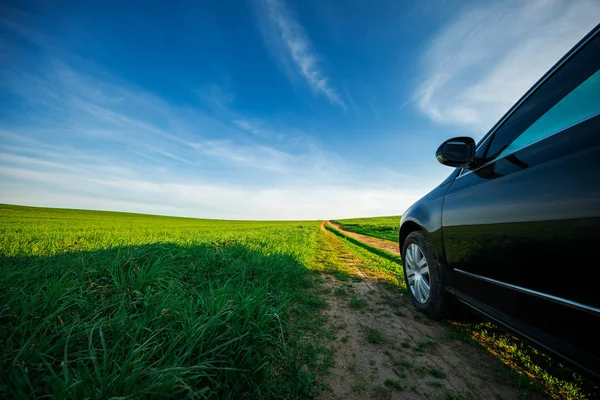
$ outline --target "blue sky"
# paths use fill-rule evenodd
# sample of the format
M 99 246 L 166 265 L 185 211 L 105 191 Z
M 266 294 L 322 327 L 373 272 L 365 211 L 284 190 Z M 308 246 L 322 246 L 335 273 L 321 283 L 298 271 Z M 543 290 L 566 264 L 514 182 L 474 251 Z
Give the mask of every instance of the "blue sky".
M 452 171 L 438 164 L 433 155 L 440 141 L 459 134 L 480 138 L 533 83 L 600 20 L 600 1 L 386 1 L 317 0 L 207 1 L 196 2 L 126 2 L 118 1 L 1 2 L 0 20 L 0 202 L 44 206 L 114 210 L 215 218 L 269 219 L 308 219 L 399 214 Z

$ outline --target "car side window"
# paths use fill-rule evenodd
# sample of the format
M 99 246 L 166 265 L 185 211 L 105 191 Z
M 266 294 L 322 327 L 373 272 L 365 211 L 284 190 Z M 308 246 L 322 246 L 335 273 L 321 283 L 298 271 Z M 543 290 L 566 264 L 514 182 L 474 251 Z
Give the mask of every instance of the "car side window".
M 600 40 L 597 30 L 595 34 L 586 44 L 539 87 L 515 111 L 497 130 L 494 134 L 483 158 L 484 163 L 503 157 L 535 142 L 600 113 Z
M 515 152 L 522 148 L 562 130 L 583 121 L 600 113 L 600 72 L 596 72 L 579 86 L 560 101 L 546 113 L 543 115 L 503 150 L 497 157 L 501 157 Z

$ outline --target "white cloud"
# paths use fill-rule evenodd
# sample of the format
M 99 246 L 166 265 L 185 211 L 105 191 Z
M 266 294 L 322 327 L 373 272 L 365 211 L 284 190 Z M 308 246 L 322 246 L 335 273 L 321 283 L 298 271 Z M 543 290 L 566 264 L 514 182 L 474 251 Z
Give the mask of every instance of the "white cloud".
M 47 60 L 26 70 L 15 67 L 0 69 L 2 87 L 20 100 L 26 109 L 17 109 L 0 122 L 0 202 L 30 205 L 128 211 L 202 217 L 258 219 L 310 219 L 392 214 L 398 214 L 436 183 L 417 183 L 397 173 L 381 168 L 358 165 L 322 148 L 314 138 L 290 128 L 283 137 L 272 124 L 245 117 L 229 108 L 225 100 L 208 112 L 199 107 L 176 106 L 145 90 L 91 68 L 84 72 L 66 61 Z
M 297 22 L 289 8 L 281 0 L 263 0 L 260 15 L 263 25 L 263 33 L 268 44 L 275 56 L 284 64 L 292 63 L 314 93 L 322 94 L 332 103 L 346 109 L 346 105 L 339 93 L 329 84 L 329 79 L 323 71 L 317 54 L 303 27 Z
M 343 185 L 304 184 L 275 187 L 260 187 L 207 183 L 197 183 L 175 178 L 167 182 L 150 179 L 135 179 L 122 175 L 114 175 L 114 171 L 99 168 L 85 171 L 66 165 L 32 169 L 27 159 L 13 165 L 0 167 L 0 179 L 3 183 L 3 189 L 0 193 L 0 203 L 13 203 L 40 206 L 112 210 L 210 218 L 251 219 L 324 219 L 401 213 L 423 193 L 419 191 L 402 189 L 394 187 L 351 187 Z
M 22 47 L 12 43 L 6 44 L 21 55 L 0 66 L 0 88 L 18 101 L 5 103 L 0 124 L 0 202 L 42 206 L 113 210 L 215 218 L 270 219 L 309 219 L 398 214 L 439 182 L 418 180 L 385 168 L 355 163 L 352 159 L 324 149 L 316 139 L 287 121 L 283 129 L 280 121 L 263 120 L 234 110 L 235 97 L 229 86 L 208 85 L 196 91 L 198 103 L 185 106 L 173 104 L 158 95 L 109 74 L 99 67 L 46 44 L 47 38 L 33 33 L 23 37 L 32 46 Z M 290 58 L 306 75 L 307 81 L 335 104 L 345 105 L 327 83 L 303 33 L 280 3 L 271 3 L 279 13 L 283 29 L 287 26 L 285 46 L 303 43 Z M 37 61 L 25 64 L 18 60 Z
M 235 96 L 231 91 L 227 90 L 223 87 L 215 84 L 210 84 L 197 90 L 197 95 L 206 106 L 211 109 L 216 111 L 220 111 L 227 110 L 233 104 L 235 100 Z
M 501 2 L 490 2 L 463 10 L 458 16 L 440 31 L 430 43 L 422 58 L 424 74 L 415 96 L 418 107 L 427 116 L 438 123 L 463 126 L 479 137 L 483 136 L 507 110 L 556 62 L 589 31 L 600 21 L 600 2 L 592 0 L 529 0 L 510 0 Z
M 241 119 L 237 119 L 232 121 L 235 125 L 242 129 L 255 135 L 264 138 L 270 136 L 268 133 L 263 130 L 258 128 L 254 124 L 247 120 Z
M 213 115 L 197 110 L 191 110 L 175 106 L 150 93 L 122 82 L 114 82 L 98 79 L 76 70 L 61 62 L 46 64 L 41 77 L 13 71 L 4 71 L 3 80 L 9 90 L 34 106 L 37 113 L 28 118 L 26 128 L 19 129 L 22 134 L 10 133 L 5 128 L 3 138 L 7 142 L 19 137 L 32 141 L 36 136 L 35 145 L 48 146 L 48 136 L 55 136 L 54 143 L 62 145 L 93 141 L 104 146 L 107 155 L 117 152 L 138 151 L 181 162 L 199 161 L 210 162 L 234 168 L 238 166 L 253 170 L 286 171 L 289 158 L 285 153 L 247 139 L 237 124 L 217 119 Z M 49 126 L 58 127 L 50 131 Z M 233 112 L 225 112 L 228 117 Z

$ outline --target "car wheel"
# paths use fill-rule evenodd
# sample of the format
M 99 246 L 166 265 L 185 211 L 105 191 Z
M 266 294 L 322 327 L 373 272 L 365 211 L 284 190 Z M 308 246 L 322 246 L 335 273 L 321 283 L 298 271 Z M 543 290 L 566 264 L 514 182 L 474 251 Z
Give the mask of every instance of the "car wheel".
M 448 296 L 446 292 L 446 282 L 443 268 L 438 261 L 428 239 L 424 233 L 420 231 L 416 231 L 409 234 L 406 239 L 402 250 L 402 254 L 404 274 L 405 280 L 413 305 L 423 313 L 432 318 L 438 319 L 446 316 L 448 308 Z

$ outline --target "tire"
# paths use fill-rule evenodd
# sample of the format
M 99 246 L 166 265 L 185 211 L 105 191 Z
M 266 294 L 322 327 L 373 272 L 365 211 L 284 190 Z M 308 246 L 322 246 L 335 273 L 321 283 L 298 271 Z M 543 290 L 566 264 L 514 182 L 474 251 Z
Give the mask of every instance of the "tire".
M 446 289 L 446 284 L 445 272 L 442 266 L 437 259 L 427 236 L 422 231 L 416 231 L 410 233 L 405 240 L 402 251 L 402 255 L 404 275 L 409 295 L 414 306 L 420 311 L 429 317 L 435 319 L 440 319 L 447 316 L 448 312 L 450 299 Z M 424 257 L 428 271 L 425 273 L 424 265 L 422 260 Z M 425 296 L 427 284 L 429 288 L 428 298 Z M 419 260 L 418 264 L 423 264 L 422 268 L 418 266 L 416 260 Z M 409 274 L 411 274 L 411 284 L 409 284 Z M 406 257 L 412 258 L 411 263 Z M 410 268 L 411 264 L 417 268 Z M 415 245 L 418 250 L 415 252 Z

